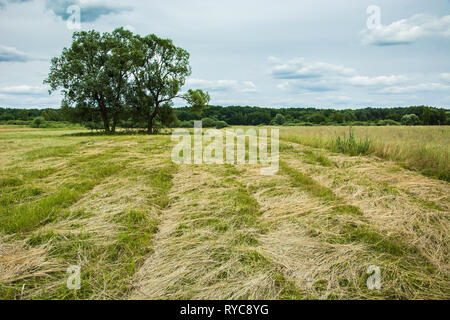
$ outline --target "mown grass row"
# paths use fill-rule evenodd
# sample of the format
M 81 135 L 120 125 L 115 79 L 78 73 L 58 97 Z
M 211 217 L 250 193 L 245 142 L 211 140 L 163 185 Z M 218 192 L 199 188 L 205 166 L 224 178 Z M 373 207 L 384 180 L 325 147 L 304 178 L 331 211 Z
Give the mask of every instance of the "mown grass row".
M 70 175 L 65 177 L 64 181 L 60 184 L 55 192 L 34 201 L 29 201 L 16 205 L 12 205 L 19 199 L 8 199 L 8 193 L 2 194 L 3 202 L 8 205 L 0 207 L 0 229 L 5 233 L 18 233 L 29 232 L 42 225 L 50 222 L 56 219 L 63 209 L 67 208 L 74 203 L 86 192 L 92 189 L 92 188 L 123 168 L 124 163 L 110 161 L 112 154 L 96 155 L 95 160 L 83 164 L 83 159 L 78 159 L 81 163 L 77 167 Z M 14 192 L 14 196 L 19 197 L 28 195 L 26 191 L 24 195 L 22 191 L 28 189 L 24 189 Z M 29 179 L 28 183 L 33 183 Z
M 30 249 L 44 246 L 50 250 L 46 259 L 66 267 L 70 265 L 81 265 L 81 290 L 69 290 L 66 285 L 67 273 L 55 271 L 45 276 L 28 277 L 11 283 L 0 284 L 0 298 L 5 299 L 29 298 L 48 299 L 92 299 L 125 298 L 131 289 L 131 278 L 152 249 L 151 239 L 158 230 L 159 219 L 157 211 L 166 207 L 169 203 L 167 196 L 176 167 L 171 164 L 148 169 L 146 164 L 135 167 L 127 164 L 138 159 L 127 152 L 127 148 L 114 144 L 125 139 L 122 137 L 114 138 L 90 137 L 88 141 L 77 138 L 68 138 L 67 145 L 61 147 L 51 144 L 47 153 L 45 145 L 22 154 L 23 159 L 44 165 L 38 169 L 29 169 L 17 167 L 4 168 L 0 181 L 3 186 L 0 199 L 0 233 L 13 234 L 16 238 L 26 240 L 26 244 Z M 113 183 L 119 179 L 127 179 L 130 189 L 137 188 L 143 183 L 153 191 L 143 196 L 147 199 L 146 203 L 137 205 L 132 203 L 124 210 L 116 214 L 108 221 L 96 220 L 99 224 L 91 227 L 96 231 L 86 231 L 84 225 L 101 213 L 88 209 L 78 209 L 74 211 L 72 206 L 96 186 L 103 184 L 121 186 Z M 147 138 L 138 140 L 139 144 L 134 152 L 140 152 L 151 158 L 153 150 L 145 151 Z M 167 137 L 157 139 L 165 151 L 170 151 Z M 90 142 L 100 142 L 107 139 L 109 143 L 98 150 Z M 58 225 L 70 225 L 70 231 L 60 231 Z M 89 151 L 87 155 L 75 153 L 81 149 Z M 44 167 L 57 161 L 58 167 Z M 98 201 L 103 202 L 101 196 Z
M 282 266 L 275 264 L 260 252 L 258 236 L 269 231 L 260 221 L 261 213 L 258 203 L 247 188 L 238 178 L 243 173 L 232 165 L 221 166 L 211 165 L 195 169 L 192 177 L 193 181 L 189 188 L 184 191 L 190 201 L 180 209 L 172 230 L 163 240 L 157 260 L 145 269 L 150 273 L 142 277 L 151 279 L 150 284 L 159 288 L 147 288 L 143 296 L 154 298 L 188 299 L 211 298 L 253 299 L 262 297 L 260 290 L 264 292 L 266 298 L 291 299 L 301 299 L 303 295 L 291 280 L 281 273 Z M 203 174 L 205 170 L 209 174 L 214 173 L 214 180 L 202 182 L 195 177 Z M 270 285 L 250 281 L 261 277 L 268 277 Z M 243 285 L 249 280 L 249 287 Z M 172 272 L 178 275 L 172 278 Z
M 381 297 L 395 299 L 412 298 L 410 291 L 423 290 L 422 295 L 437 297 L 442 295 L 445 281 L 432 264 L 416 247 L 406 242 L 406 240 L 395 235 L 385 235 L 375 228 L 359 208 L 348 204 L 334 194 L 332 190 L 320 184 L 303 172 L 290 166 L 284 162 L 280 162 L 281 174 L 289 176 L 293 185 L 302 189 L 325 202 L 333 205 L 331 210 L 323 216 L 317 218 L 321 221 L 325 221 L 334 231 L 328 230 L 323 234 L 319 231 L 314 231 L 314 236 L 322 237 L 323 241 L 333 244 L 349 245 L 354 244 L 363 244 L 372 251 L 373 260 L 383 267 L 383 282 L 399 282 L 403 288 L 394 288 L 386 285 L 380 293 L 374 292 L 368 292 L 364 285 L 367 277 L 363 272 L 359 284 L 353 284 L 368 295 L 377 295 Z M 339 215 L 345 215 L 346 219 L 340 219 Z M 356 290 L 356 288 L 352 289 L 349 286 L 348 290 Z

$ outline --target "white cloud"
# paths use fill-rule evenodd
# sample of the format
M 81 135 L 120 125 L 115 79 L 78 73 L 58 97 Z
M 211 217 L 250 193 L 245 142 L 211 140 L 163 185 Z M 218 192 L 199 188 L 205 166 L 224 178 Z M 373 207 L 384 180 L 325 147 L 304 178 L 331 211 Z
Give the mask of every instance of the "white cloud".
M 352 85 L 359 86 L 370 86 L 387 85 L 391 85 L 406 81 L 409 79 L 407 76 L 401 75 L 379 76 L 371 77 L 358 75 L 358 76 L 351 77 L 347 79 L 347 82 Z
M 274 57 L 269 57 L 269 61 L 272 65 L 270 69 L 270 73 L 274 78 L 281 79 L 296 79 L 319 78 L 332 75 L 339 76 L 347 76 L 355 73 L 354 69 L 346 68 L 341 65 L 336 65 L 320 62 L 310 63 L 306 63 L 304 58 L 297 58 L 284 62 Z
M 55 93 L 50 96 L 43 88 L 41 94 L 33 94 L 48 75 L 50 58 L 61 54 L 62 48 L 70 46 L 72 33 L 66 26 L 67 8 L 71 3 L 81 5 L 82 30 L 94 29 L 103 32 L 122 26 L 142 35 L 153 33 L 163 38 L 172 39 L 176 45 L 188 50 L 195 79 L 192 88 L 209 88 L 213 104 L 232 104 L 270 106 L 309 106 L 313 104 L 339 107 L 361 105 L 403 106 L 420 103 L 449 106 L 448 91 L 440 90 L 403 94 L 383 94 L 379 91 L 387 88 L 412 86 L 422 83 L 435 83 L 450 84 L 442 72 L 450 73 L 447 53 L 450 43 L 445 37 L 445 20 L 440 17 L 450 14 L 450 1 L 408 1 L 408 12 L 428 13 L 437 17 L 423 21 L 407 19 L 399 25 L 403 35 L 393 39 L 413 41 L 429 39 L 432 33 L 440 38 L 429 47 L 426 41 L 418 41 L 413 51 L 402 48 L 355 46 L 357 31 L 365 27 L 366 14 L 364 5 L 357 1 L 347 1 L 344 6 L 341 1 L 323 0 L 319 2 L 288 0 L 281 5 L 275 1 L 231 0 L 227 2 L 196 0 L 149 1 L 133 0 L 84 1 L 80 0 L 31 0 L 24 3 L 8 3 L 0 11 L 0 31 L 0 45 L 11 47 L 32 60 L 21 62 L 0 62 L 0 89 L 25 84 L 36 89 L 22 88 L 21 93 L 0 93 L 0 106 L 59 106 L 61 97 Z M 404 5 L 393 1 L 382 4 L 382 21 L 389 25 L 388 17 L 406 17 Z M 267 69 L 283 64 L 288 65 L 269 73 Z M 427 32 L 421 33 L 409 26 L 418 26 Z M 265 63 L 269 56 L 279 57 L 270 59 L 270 65 Z M 198 79 L 236 79 L 232 80 L 202 80 Z M 291 59 L 300 55 L 304 60 Z M 328 100 L 314 99 L 330 96 Z M 284 79 L 287 75 L 294 79 Z M 403 80 L 402 75 L 410 77 Z M 379 37 L 373 39 L 382 42 Z
M 367 29 L 361 31 L 362 41 L 365 44 L 369 44 L 381 46 L 392 45 L 409 44 L 426 37 L 437 36 L 446 38 L 450 38 L 450 15 L 439 17 L 421 14 L 417 14 L 409 18 L 396 21 L 388 25 L 380 25 L 371 30 Z
M 450 82 L 450 73 L 441 73 L 440 75 L 440 79 L 446 82 Z
M 377 88 L 397 84 L 403 83 L 409 80 L 409 77 L 402 75 L 384 75 L 371 77 L 363 75 L 358 75 L 355 69 L 346 67 L 341 65 L 337 65 L 321 62 L 306 63 L 303 58 L 296 58 L 286 62 L 271 56 L 268 61 L 271 65 L 270 72 L 273 78 L 285 80 L 277 85 L 279 89 L 291 91 L 309 91 L 322 92 L 336 90 L 340 88 L 349 86 L 356 87 L 373 87 Z
M 242 93 L 254 93 L 258 92 L 257 86 L 251 81 L 244 81 L 243 83 L 244 87 L 241 90 Z
M 67 20 L 71 14 L 67 11 L 68 7 L 72 5 L 78 5 L 81 9 L 81 22 L 92 22 L 96 21 L 99 17 L 112 14 L 119 14 L 119 13 L 131 10 L 129 7 L 121 7 L 119 1 L 86 0 L 46 0 L 46 8 L 53 12 L 64 20 Z
M 255 84 L 251 81 L 224 80 L 209 80 L 201 79 L 191 78 L 186 81 L 187 87 L 192 88 L 197 88 L 213 92 L 217 92 L 236 91 L 244 93 L 252 93 L 257 92 L 257 88 Z
M 381 90 L 379 91 L 382 93 L 399 94 L 419 92 L 423 92 L 446 91 L 450 91 L 450 85 L 446 85 L 439 83 L 419 83 L 421 84 L 417 84 L 406 86 L 398 86 L 388 87 Z
M 40 86 L 18 85 L 16 86 L 10 86 L 2 87 L 0 88 L 0 92 L 4 94 L 17 95 L 39 95 L 45 93 L 46 89 L 45 87 L 41 86 Z

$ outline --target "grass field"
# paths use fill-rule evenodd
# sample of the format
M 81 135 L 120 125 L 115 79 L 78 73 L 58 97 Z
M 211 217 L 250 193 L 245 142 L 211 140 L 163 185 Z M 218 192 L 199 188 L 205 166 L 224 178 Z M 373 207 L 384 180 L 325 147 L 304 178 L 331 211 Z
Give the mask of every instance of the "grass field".
M 175 165 L 171 160 L 172 143 L 170 135 L 99 135 L 72 130 L 23 128 L 15 126 L 0 126 L 0 299 L 335 299 L 450 299 L 449 232 L 449 161 L 450 127 L 354 127 L 356 138 L 349 142 L 348 127 L 280 127 L 280 169 L 276 175 L 262 176 L 258 165 Z M 81 269 L 81 290 L 69 290 L 66 285 L 68 265 L 79 265 Z M 381 290 L 368 290 L 366 269 L 373 264 L 381 269 Z

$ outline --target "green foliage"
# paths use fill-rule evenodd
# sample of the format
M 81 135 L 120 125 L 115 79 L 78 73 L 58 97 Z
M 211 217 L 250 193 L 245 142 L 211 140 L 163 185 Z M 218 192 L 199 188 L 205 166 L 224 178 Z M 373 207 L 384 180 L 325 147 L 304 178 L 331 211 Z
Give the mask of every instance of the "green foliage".
M 102 122 L 105 131 L 115 131 L 117 125 L 123 120 L 133 118 L 136 123 L 145 120 L 148 133 L 154 133 L 153 127 L 158 123 L 166 126 L 175 122 L 176 118 L 171 108 L 171 101 L 176 98 L 185 99 L 198 114 L 209 101 L 209 95 L 200 90 L 190 90 L 184 95 L 178 95 L 187 77 L 192 73 L 189 64 L 189 53 L 185 50 L 175 46 L 171 40 L 160 38 L 153 34 L 142 37 L 120 27 L 111 33 L 106 32 L 102 34 L 93 30 L 73 33 L 73 40 L 70 48 L 64 48 L 61 55 L 52 59 L 50 71 L 48 77 L 44 82 L 50 86 L 50 92 L 60 89 L 63 96 L 63 108 L 66 115 L 76 122 L 90 123 Z M 49 119 L 54 118 L 55 114 L 48 112 L 45 116 Z M 88 127 L 95 127 L 91 123 Z
M 276 114 L 276 115 L 273 120 L 274 124 L 279 125 L 283 125 L 286 121 L 285 117 L 281 114 Z
M 194 126 L 194 121 L 190 120 L 192 121 L 178 121 L 175 125 L 175 127 L 182 128 L 193 128 Z
M 228 125 L 225 121 L 217 121 L 216 124 L 216 129 L 221 129 L 229 126 Z
M 423 124 L 428 125 L 442 125 L 446 124 L 446 112 L 442 109 L 437 109 L 426 107 L 423 110 L 422 118 Z
M 208 93 L 201 90 L 195 90 L 189 89 L 185 97 L 186 102 L 190 105 L 191 109 L 196 115 L 200 115 L 202 111 L 208 104 L 210 100 L 210 97 Z
M 376 122 L 376 125 L 379 126 L 393 126 L 401 124 L 397 122 L 397 121 L 389 119 L 384 119 L 386 120 L 380 120 Z
M 326 120 L 325 116 L 323 114 L 319 113 L 314 113 L 316 114 L 312 114 L 309 118 L 309 121 L 315 124 L 320 124 L 325 122 Z
M 371 146 L 372 144 L 371 140 L 367 137 L 364 139 L 357 139 L 355 135 L 354 130 L 350 129 L 348 138 L 345 133 L 343 137 L 338 136 L 335 141 L 333 145 L 333 149 L 338 152 L 348 154 L 353 156 L 360 155 L 367 155 L 370 151 Z
M 45 119 L 44 118 L 40 116 L 41 117 L 37 117 L 32 121 L 31 126 L 31 127 L 35 128 L 39 128 L 45 123 Z
M 414 114 L 406 114 L 408 115 L 404 115 L 401 119 L 401 123 L 405 125 L 415 125 L 419 124 L 420 120 L 418 116 Z
M 201 119 L 202 123 L 202 127 L 207 128 L 215 127 L 216 125 L 216 121 L 214 119 L 208 118 L 203 118 Z
M 230 125 L 267 125 L 273 123 L 274 118 L 279 114 L 285 118 L 284 126 L 342 125 L 365 126 L 373 126 L 399 125 L 404 115 L 416 115 L 420 121 L 416 124 L 433 125 L 450 125 L 450 111 L 446 110 L 421 106 L 417 106 L 402 108 L 370 108 L 351 110 L 318 109 L 310 108 L 287 108 L 283 109 L 236 106 L 220 107 L 207 105 L 208 97 L 207 93 L 194 90 L 193 96 L 186 94 L 182 95 L 190 105 L 182 108 L 172 108 L 169 102 L 169 107 L 175 115 L 166 114 L 162 115 L 164 111 L 162 107 L 158 108 L 163 118 L 168 115 L 180 120 L 163 125 L 174 127 L 181 126 L 194 127 L 186 122 L 200 119 L 200 115 L 192 105 L 200 105 L 195 102 L 205 103 L 201 112 L 201 117 L 214 119 L 226 122 Z M 79 122 L 83 124 L 90 122 L 96 123 L 96 128 L 99 123 L 104 130 L 102 117 L 96 108 L 86 105 L 71 106 L 64 102 L 61 109 L 27 109 L 29 120 L 42 115 L 47 122 L 62 121 Z M 145 128 L 148 124 L 147 117 L 132 107 L 131 98 L 127 96 L 128 102 L 122 111 L 117 125 L 127 128 Z M 24 125 L 30 124 L 21 119 L 23 115 L 22 109 L 0 109 L 0 123 Z M 156 119 L 162 122 L 158 112 Z M 135 93 L 130 91 L 131 95 L 135 97 Z M 314 123 L 309 121 L 314 119 Z

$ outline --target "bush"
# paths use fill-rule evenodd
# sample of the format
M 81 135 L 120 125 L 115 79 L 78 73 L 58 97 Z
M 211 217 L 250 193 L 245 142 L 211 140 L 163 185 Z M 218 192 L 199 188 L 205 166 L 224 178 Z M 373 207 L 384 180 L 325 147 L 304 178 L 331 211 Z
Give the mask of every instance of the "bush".
M 40 117 L 36 117 L 35 120 L 34 118 L 31 124 L 31 127 L 35 128 L 39 128 L 43 126 L 45 124 L 45 120 L 41 115 Z
M 350 124 L 353 126 L 367 126 L 367 123 L 362 121 L 355 121 Z
M 203 118 L 201 119 L 202 123 L 202 127 L 204 128 L 208 128 L 215 127 L 216 125 L 216 121 L 214 119 L 210 118 Z
M 194 126 L 194 121 L 190 120 L 188 121 L 178 121 L 175 126 L 175 127 L 180 128 L 193 128 Z
M 383 120 L 380 120 L 376 122 L 376 125 L 379 126 L 391 126 L 400 125 L 400 123 L 393 120 L 387 119 Z
M 320 113 L 315 113 L 311 115 L 308 120 L 311 122 L 315 124 L 320 124 L 326 122 L 326 120 L 325 116 Z
M 31 123 L 30 121 L 18 120 L 9 120 L 5 122 L 5 124 L 12 125 L 30 125 Z
M 221 129 L 229 126 L 228 125 L 225 121 L 217 121 L 216 123 L 216 127 L 217 129 Z
M 283 125 L 285 122 L 286 121 L 284 116 L 281 114 L 276 114 L 276 115 L 273 120 L 273 123 L 277 125 Z
M 85 123 L 85 127 L 90 130 L 99 130 L 103 129 L 103 127 L 101 123 L 93 121 Z M 123 127 L 127 129 L 128 128 L 127 125 L 129 123 L 125 123 L 125 125 L 122 124 Z
M 406 114 L 408 115 L 404 115 L 401 119 L 401 123 L 405 125 L 415 125 L 419 124 L 420 120 L 418 116 L 414 114 Z

